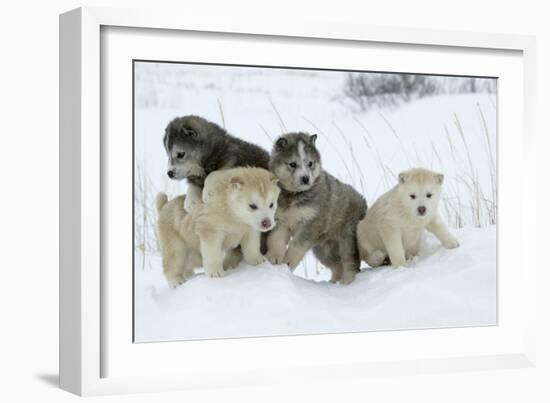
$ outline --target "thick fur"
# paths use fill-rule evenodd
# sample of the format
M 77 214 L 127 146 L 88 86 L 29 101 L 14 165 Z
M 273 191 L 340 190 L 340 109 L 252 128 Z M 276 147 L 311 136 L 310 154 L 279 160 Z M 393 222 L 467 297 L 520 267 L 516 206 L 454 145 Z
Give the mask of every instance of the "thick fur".
M 358 243 L 361 256 L 372 268 L 385 264 L 389 260 L 393 266 L 406 266 L 406 260 L 418 254 L 419 245 L 423 231 L 427 230 L 433 233 L 442 243 L 447 248 L 455 248 L 459 246 L 458 242 L 445 226 L 438 213 L 438 204 L 441 196 L 442 184 L 445 177 L 441 174 L 420 168 L 399 173 L 399 184 L 380 197 L 368 211 L 365 218 L 358 224 Z
M 178 117 L 174 119 L 167 125 L 163 141 L 168 158 L 168 176 L 172 179 L 177 180 L 188 179 L 189 187 L 184 208 L 189 212 L 196 203 L 200 202 L 202 190 L 205 178 L 212 172 L 222 169 L 247 166 L 268 169 L 269 156 L 268 152 L 257 146 L 230 135 L 218 125 L 198 116 L 189 115 L 182 117 Z
M 274 264 L 286 264 L 293 270 L 300 262 L 310 248 L 321 263 L 332 270 L 332 282 L 351 283 L 360 267 L 360 260 L 357 248 L 356 233 L 357 224 L 365 215 L 367 206 L 364 198 L 350 186 L 343 183 L 322 169 L 321 157 L 315 145 L 316 136 L 303 133 L 291 133 L 282 136 L 275 142 L 270 159 L 270 169 L 277 177 L 282 190 L 279 199 L 279 207 L 276 214 L 277 226 L 268 236 L 267 244 L 268 250 L 267 257 Z
M 180 196 L 168 202 L 165 193 L 157 194 L 157 208 L 159 212 L 158 229 L 164 274 L 170 285 L 175 287 L 181 284 L 192 276 L 195 268 L 203 267 L 206 275 L 210 277 L 222 277 L 227 269 L 236 267 L 243 257 L 248 264 L 256 265 L 266 261 L 260 251 L 260 233 L 271 230 L 275 224 L 275 214 L 279 192 L 275 177 L 269 171 L 259 168 L 235 168 L 214 172 L 206 178 L 203 198 L 205 203 L 198 203 L 189 214 L 184 208 L 185 196 Z

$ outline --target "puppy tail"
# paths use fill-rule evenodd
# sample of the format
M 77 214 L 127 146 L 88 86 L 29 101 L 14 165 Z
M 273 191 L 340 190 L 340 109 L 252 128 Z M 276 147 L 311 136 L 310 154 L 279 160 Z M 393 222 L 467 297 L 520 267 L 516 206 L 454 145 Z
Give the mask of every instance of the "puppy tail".
M 161 192 L 157 194 L 156 199 L 156 207 L 158 212 L 160 212 L 164 205 L 168 202 L 168 198 L 166 194 L 166 193 Z

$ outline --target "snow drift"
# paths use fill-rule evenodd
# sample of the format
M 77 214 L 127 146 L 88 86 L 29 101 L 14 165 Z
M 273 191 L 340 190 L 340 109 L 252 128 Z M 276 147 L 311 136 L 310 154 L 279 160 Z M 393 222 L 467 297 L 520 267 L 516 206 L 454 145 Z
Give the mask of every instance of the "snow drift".
M 462 247 L 452 250 L 445 250 L 434 237 L 426 234 L 420 254 L 408 268 L 365 268 L 350 286 L 308 280 L 295 276 L 285 266 L 273 266 L 268 263 L 254 267 L 243 264 L 220 279 L 210 279 L 200 274 L 176 289 L 169 288 L 163 276 L 160 258 L 152 257 L 142 269 L 136 269 L 136 292 L 142 298 L 136 299 L 136 342 L 302 334 L 464 326 L 496 325 L 496 226 L 482 228 L 471 228 L 455 231 Z

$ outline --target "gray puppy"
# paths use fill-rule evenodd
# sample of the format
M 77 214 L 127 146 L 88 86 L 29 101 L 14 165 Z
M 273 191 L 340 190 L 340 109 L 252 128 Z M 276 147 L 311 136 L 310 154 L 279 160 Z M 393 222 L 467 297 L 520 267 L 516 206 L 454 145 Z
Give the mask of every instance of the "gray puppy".
M 188 179 L 189 188 L 186 195 L 184 209 L 190 213 L 194 204 L 200 202 L 206 176 L 212 172 L 217 170 L 244 166 L 268 168 L 269 153 L 260 147 L 242 140 L 230 135 L 218 125 L 198 116 L 189 115 L 182 117 L 178 117 L 174 119 L 167 125 L 163 141 L 168 158 L 168 166 L 167 175 L 174 180 Z
M 310 135 L 306 133 L 290 133 L 280 137 L 275 143 L 270 158 L 270 169 L 280 181 L 281 191 L 278 201 L 279 205 L 276 213 L 277 225 L 268 236 L 267 245 L 268 249 L 267 258 L 274 264 L 287 264 L 293 270 L 300 262 L 310 248 L 321 263 L 331 269 L 332 273 L 331 281 L 347 284 L 353 281 L 360 266 L 360 260 L 357 244 L 356 230 L 358 222 L 365 216 L 367 207 L 365 199 L 349 185 L 343 183 L 322 169 L 320 154 L 315 145 L 317 135 Z

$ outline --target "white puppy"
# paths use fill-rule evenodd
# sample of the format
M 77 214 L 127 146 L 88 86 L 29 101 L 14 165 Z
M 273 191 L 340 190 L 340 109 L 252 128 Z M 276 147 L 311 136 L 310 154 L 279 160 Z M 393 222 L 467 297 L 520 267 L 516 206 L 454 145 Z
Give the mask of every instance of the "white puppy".
M 171 286 L 176 287 L 193 275 L 194 269 L 202 266 L 208 277 L 222 277 L 225 273 L 224 269 L 235 267 L 243 257 L 248 264 L 256 265 L 266 261 L 260 251 L 260 233 L 270 231 L 275 225 L 274 215 L 277 207 L 277 201 L 280 190 L 273 174 L 262 168 L 234 168 L 214 172 L 206 178 L 203 194 L 203 202 L 196 205 L 189 214 L 184 210 L 185 196 L 181 196 L 169 201 L 164 193 L 157 194 L 157 208 L 159 212 L 158 226 L 164 274 Z
M 366 261 L 372 267 L 380 266 L 389 258 L 393 266 L 405 266 L 406 260 L 418 254 L 419 245 L 423 231 L 427 230 L 434 234 L 442 243 L 448 249 L 459 247 L 459 243 L 449 231 L 441 219 L 437 211 L 444 175 L 424 169 L 413 169 L 399 174 L 399 184 L 381 196 L 367 211 L 366 217 L 358 224 L 357 236 L 361 259 Z

